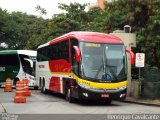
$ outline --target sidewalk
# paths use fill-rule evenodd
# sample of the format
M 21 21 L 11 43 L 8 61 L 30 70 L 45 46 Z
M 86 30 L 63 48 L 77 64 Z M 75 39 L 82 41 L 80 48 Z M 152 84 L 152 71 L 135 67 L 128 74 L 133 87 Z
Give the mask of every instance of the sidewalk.
M 141 104 L 146 105 L 156 106 L 160 106 L 160 99 L 155 100 L 149 99 L 136 99 L 131 97 L 127 97 L 124 102 L 133 103 Z

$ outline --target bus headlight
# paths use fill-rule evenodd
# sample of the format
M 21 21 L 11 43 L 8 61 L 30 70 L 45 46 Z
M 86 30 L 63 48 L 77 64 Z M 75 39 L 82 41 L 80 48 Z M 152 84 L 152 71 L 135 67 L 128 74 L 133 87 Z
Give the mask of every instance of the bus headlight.
M 91 87 L 83 84 L 79 84 L 79 86 L 83 88 L 90 89 Z
M 124 90 L 128 87 L 125 86 L 123 86 L 118 89 Z
M 86 97 L 88 97 L 88 93 L 84 93 L 82 94 Z
M 126 96 L 126 94 L 120 94 L 120 98 L 122 98 Z

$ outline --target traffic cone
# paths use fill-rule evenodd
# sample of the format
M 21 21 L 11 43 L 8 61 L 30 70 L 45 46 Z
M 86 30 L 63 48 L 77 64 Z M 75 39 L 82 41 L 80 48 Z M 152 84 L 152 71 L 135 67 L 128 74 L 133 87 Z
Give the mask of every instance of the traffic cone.
M 12 82 L 11 78 L 6 78 L 6 84 L 4 90 L 6 92 L 12 92 Z
M 14 98 L 14 102 L 17 103 L 26 103 L 26 98 L 24 94 L 24 85 L 23 81 L 17 81 L 16 86 L 16 94 Z
M 24 95 L 27 96 L 31 96 L 31 93 L 29 89 L 28 83 L 28 79 L 25 78 L 23 81 L 24 83 Z

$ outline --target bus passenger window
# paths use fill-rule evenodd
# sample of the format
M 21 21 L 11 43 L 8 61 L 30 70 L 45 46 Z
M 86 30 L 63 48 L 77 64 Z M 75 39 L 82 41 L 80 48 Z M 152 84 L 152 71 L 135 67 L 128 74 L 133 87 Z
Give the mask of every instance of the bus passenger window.
M 70 40 L 71 48 L 71 54 L 72 68 L 73 72 L 78 75 L 78 68 L 79 70 L 78 64 L 76 60 L 76 56 L 75 51 L 73 47 L 74 46 L 78 46 L 78 40 L 74 39 L 72 39 Z

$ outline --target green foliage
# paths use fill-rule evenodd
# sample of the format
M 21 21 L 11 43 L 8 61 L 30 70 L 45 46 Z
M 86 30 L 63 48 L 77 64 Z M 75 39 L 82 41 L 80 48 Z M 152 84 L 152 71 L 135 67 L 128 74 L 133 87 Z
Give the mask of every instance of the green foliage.
M 64 11 L 64 13 L 55 15 L 54 16 L 49 22 L 47 29 L 48 35 L 48 39 L 46 40 L 49 40 L 64 34 L 72 31 L 85 30 L 86 28 L 86 23 L 87 25 L 89 21 L 89 17 L 87 13 L 86 11 L 85 13 L 85 8 L 86 4 L 82 5 L 78 3 L 72 3 L 69 5 L 63 4 L 59 4 L 59 6 L 58 7 Z
M 156 67 L 160 68 L 160 20 L 160 7 L 159 9 L 160 4 L 159 0 L 141 0 L 137 1 L 131 0 L 118 0 L 111 3 L 107 3 L 107 5 L 106 9 L 103 13 L 104 24 L 103 29 L 106 33 L 109 33 L 117 29 L 123 29 L 123 26 L 127 24 L 131 26 L 132 28 L 132 32 L 135 32 L 137 36 L 137 47 L 135 51 L 136 52 L 142 52 L 146 53 L 146 63 L 150 64 L 152 66 L 158 66 Z
M 42 32 L 45 27 L 46 29 L 47 20 L 42 19 L 44 18 L 39 18 L 35 16 L 31 15 L 27 15 L 26 13 L 16 12 L 12 12 L 10 15 L 7 11 L 0 9 L 0 43 L 4 43 L 7 44 L 8 48 L 6 49 L 36 49 L 39 44 L 40 44 L 43 34 Z M 5 48 L 0 48 L 3 49 Z M 38 39 L 38 41 L 36 40 Z M 36 42 L 37 41 L 37 44 Z
M 134 52 L 142 52 L 146 53 L 146 63 L 152 66 L 156 66 L 156 67 L 160 68 L 160 8 L 160 4 L 159 0 L 114 0 L 113 2 L 109 3 L 106 2 L 106 7 L 104 11 L 99 8 L 93 8 L 86 12 L 85 10 L 86 4 L 72 3 L 69 5 L 63 4 L 59 4 L 59 8 L 65 12 L 58 14 L 54 15 L 53 18 L 47 20 L 36 16 L 28 15 L 24 13 L 18 12 L 9 13 L 5 10 L 0 9 L 0 43 L 4 42 L 8 45 L 9 49 L 36 49 L 38 45 L 42 44 L 52 39 L 69 32 L 74 31 L 91 31 L 109 33 L 115 30 L 119 29 L 123 29 L 124 25 L 129 24 L 132 28 L 132 32 L 136 33 L 137 37 L 137 47 Z M 43 9 L 43 11 L 40 6 L 37 6 L 36 10 L 42 10 L 42 14 L 47 12 Z
M 35 9 L 37 10 L 35 11 L 39 11 L 41 15 L 46 15 L 47 13 L 46 9 L 42 8 L 40 5 L 37 5 Z

